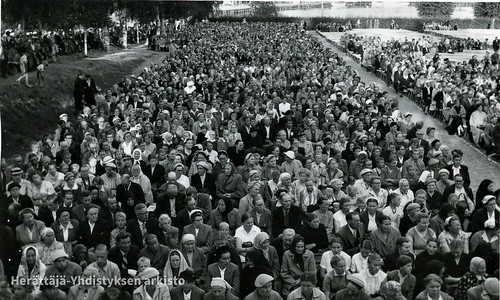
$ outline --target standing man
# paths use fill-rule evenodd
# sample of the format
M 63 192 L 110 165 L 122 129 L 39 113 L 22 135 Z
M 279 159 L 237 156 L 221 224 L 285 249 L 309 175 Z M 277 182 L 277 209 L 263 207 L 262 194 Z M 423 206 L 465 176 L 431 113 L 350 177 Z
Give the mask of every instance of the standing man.
M 84 82 L 85 84 L 85 76 L 83 73 L 79 73 L 81 74 L 78 74 L 74 82 L 74 86 L 73 97 L 74 95 L 76 114 L 78 115 L 83 109 L 83 98 L 85 87 Z

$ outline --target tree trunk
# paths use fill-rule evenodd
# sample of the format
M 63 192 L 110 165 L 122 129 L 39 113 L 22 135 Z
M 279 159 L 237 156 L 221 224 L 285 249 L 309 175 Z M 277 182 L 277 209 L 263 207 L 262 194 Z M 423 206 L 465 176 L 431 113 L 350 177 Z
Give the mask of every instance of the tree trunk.
M 140 36 L 139 29 L 139 25 L 137 22 L 136 26 L 137 40 L 137 44 L 140 44 Z
M 87 31 L 85 27 L 84 29 L 84 56 L 87 57 L 88 55 L 88 50 L 87 35 Z

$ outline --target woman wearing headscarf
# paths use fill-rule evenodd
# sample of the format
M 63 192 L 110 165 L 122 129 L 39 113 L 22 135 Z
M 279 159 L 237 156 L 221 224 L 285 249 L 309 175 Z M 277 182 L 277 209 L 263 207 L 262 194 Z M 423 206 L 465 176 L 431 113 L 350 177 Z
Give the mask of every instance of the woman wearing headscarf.
M 431 218 L 429 224 L 429 228 L 433 230 L 435 232 L 436 236 L 439 236 L 444 230 L 444 223 L 446 219 L 455 213 L 455 208 L 452 204 L 448 203 L 443 203 L 437 215 Z
M 316 274 L 317 270 L 314 255 L 311 251 L 306 249 L 305 239 L 300 235 L 296 235 L 288 250 L 284 254 L 280 273 L 283 281 L 283 288 L 282 292 L 286 297 L 293 290 L 299 286 L 300 282 L 300 276 L 305 272 L 313 273 Z
M 492 180 L 488 179 L 484 179 L 480 184 L 478 187 L 476 195 L 476 210 L 483 207 L 484 205 L 481 200 L 486 196 L 489 195 L 493 195 L 494 193 L 494 184 Z
M 53 256 L 54 251 L 59 250 L 64 250 L 64 245 L 60 242 L 55 239 L 55 234 L 53 228 L 45 228 L 41 233 L 41 238 L 39 242 L 35 245 L 37 249 L 40 256 L 40 260 L 47 266 L 54 265 Z
M 265 232 L 260 232 L 262 233 L 258 233 L 254 240 L 253 248 L 258 251 L 261 251 L 264 257 L 271 267 L 273 271 L 273 277 L 278 279 L 280 274 L 280 268 L 279 258 L 276 250 L 274 246 L 270 245 L 270 239 L 269 235 Z M 278 283 L 276 279 L 273 284 L 276 290 L 277 283 Z
M 273 270 L 269 263 L 266 259 L 262 251 L 253 249 L 247 253 L 245 265 L 243 269 L 240 273 L 240 282 L 243 284 L 240 284 L 240 297 L 244 298 L 246 296 L 251 293 L 255 290 L 254 286 L 246 283 L 254 282 L 257 277 L 261 274 L 267 274 L 273 277 L 274 273 Z
M 34 292 L 39 291 L 40 284 L 45 275 L 46 269 L 46 265 L 41 261 L 40 257 L 36 248 L 32 246 L 28 246 L 23 250 L 20 264 L 17 273 L 18 278 L 28 278 L 32 280 Z
M 229 224 L 229 229 L 231 234 L 234 234 L 235 230 L 240 226 L 240 220 L 239 213 L 238 209 L 234 208 L 232 199 L 227 198 L 223 198 L 218 200 L 217 207 L 210 212 L 210 216 L 208 224 L 218 231 L 220 223 L 224 222 Z
M 233 295 L 231 292 L 232 287 L 222 278 L 220 278 L 214 277 L 216 278 L 212 278 L 212 280 L 210 284 L 210 292 L 206 293 L 203 299 L 206 300 L 238 300 L 239 298 Z
M 206 256 L 203 251 L 199 248 L 195 246 L 195 236 L 192 234 L 184 234 L 181 241 L 181 252 L 185 259 L 188 265 L 193 271 L 196 277 L 196 285 L 199 287 L 203 287 L 206 274 L 207 262 Z
M 188 264 L 182 254 L 179 250 L 172 250 L 169 254 L 167 260 L 163 273 L 166 278 L 180 278 L 180 273 L 189 268 Z M 175 280 L 170 280 L 172 281 L 168 281 L 168 286 L 170 290 L 174 287 L 174 283 L 179 282 Z
M 250 154 L 247 154 L 244 161 L 244 165 L 237 168 L 238 169 L 238 173 L 241 175 L 243 182 L 247 183 L 249 179 L 249 172 L 259 165 L 253 153 L 248 153 Z
M 483 258 L 477 257 L 471 258 L 470 267 L 470 271 L 466 273 L 461 277 L 457 288 L 454 296 L 458 299 L 463 299 L 467 298 L 467 291 L 468 289 L 482 284 L 489 276 L 486 272 L 486 262 Z
M 245 194 L 244 187 L 244 183 L 241 175 L 236 173 L 234 169 L 231 164 L 226 164 L 224 168 L 224 173 L 220 174 L 217 179 L 216 184 L 216 193 L 218 198 L 229 199 L 233 201 L 233 206 L 238 206 L 239 201 Z

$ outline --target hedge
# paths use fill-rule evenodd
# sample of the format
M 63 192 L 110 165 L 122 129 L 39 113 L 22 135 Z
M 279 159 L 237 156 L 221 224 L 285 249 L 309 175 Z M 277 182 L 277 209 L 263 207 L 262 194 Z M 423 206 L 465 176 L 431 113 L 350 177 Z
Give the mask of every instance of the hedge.
M 345 24 L 349 21 L 354 25 L 357 21 L 359 19 L 361 23 L 361 27 L 365 27 L 366 20 L 372 20 L 375 18 L 341 18 L 323 17 L 309 18 L 287 17 L 256 17 L 250 16 L 244 18 L 249 22 L 274 22 L 297 23 L 304 21 L 307 23 L 307 30 L 315 30 L 319 23 L 338 23 Z M 400 29 L 404 29 L 423 32 L 424 28 L 424 23 L 430 23 L 435 22 L 439 24 L 448 19 L 440 18 L 379 18 L 379 28 L 389 28 L 393 19 Z M 449 19 L 451 26 L 457 25 L 459 29 L 469 28 L 482 29 L 486 29 L 489 23 L 491 25 L 491 19 L 487 18 L 477 18 L 473 19 Z M 244 17 L 227 16 L 223 17 L 210 18 L 210 21 L 229 22 L 241 22 Z

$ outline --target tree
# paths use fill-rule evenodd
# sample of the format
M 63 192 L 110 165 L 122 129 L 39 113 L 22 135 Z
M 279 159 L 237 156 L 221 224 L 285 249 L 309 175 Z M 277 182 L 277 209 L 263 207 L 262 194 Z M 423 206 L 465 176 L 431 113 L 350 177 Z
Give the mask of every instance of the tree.
M 278 10 L 275 3 L 273 2 L 267 2 L 254 1 L 256 2 L 251 2 L 250 6 L 252 7 L 254 16 L 265 17 L 274 17 L 278 16 Z
M 455 6 L 455 4 L 451 2 L 418 2 L 415 3 L 418 13 L 419 17 L 443 17 L 450 18 L 453 13 Z
M 478 2 L 474 4 L 474 16 L 477 18 L 496 18 L 500 16 L 500 3 L 496 2 Z

